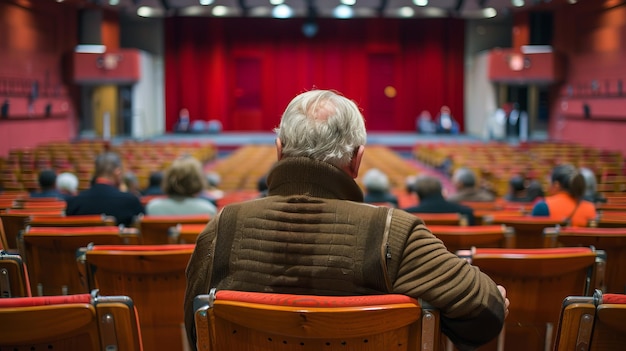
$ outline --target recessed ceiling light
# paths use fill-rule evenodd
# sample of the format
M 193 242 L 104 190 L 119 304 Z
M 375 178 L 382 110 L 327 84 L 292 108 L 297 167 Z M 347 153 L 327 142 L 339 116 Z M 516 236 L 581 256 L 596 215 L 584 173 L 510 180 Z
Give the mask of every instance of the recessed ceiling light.
M 228 8 L 226 6 L 218 5 L 219 6 L 215 6 L 212 10 L 212 14 L 217 17 L 225 16 L 228 12 Z
M 287 5 L 283 4 L 276 6 L 272 9 L 272 13 L 273 17 L 278 18 L 290 18 L 293 14 L 293 12 L 292 8 Z
M 403 6 L 405 7 L 401 7 L 398 11 L 398 14 L 400 17 L 407 18 L 413 17 L 415 15 L 415 11 L 411 7 L 407 6 Z
M 428 4 L 428 0 L 413 0 L 413 3 L 417 6 L 427 6 Z
M 205 6 L 211 5 L 214 1 L 215 0 L 199 0 L 199 4 Z
M 333 11 L 333 16 L 337 18 L 344 19 L 353 17 L 353 10 L 350 6 L 344 5 L 338 5 Z

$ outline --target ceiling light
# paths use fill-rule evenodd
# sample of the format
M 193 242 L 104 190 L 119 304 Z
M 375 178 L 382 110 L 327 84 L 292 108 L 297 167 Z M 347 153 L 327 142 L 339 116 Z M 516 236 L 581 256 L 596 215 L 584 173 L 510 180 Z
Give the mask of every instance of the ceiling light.
M 100 54 L 105 52 L 106 50 L 106 46 L 102 45 L 92 44 L 80 44 L 82 45 L 77 45 L 75 48 L 75 52 L 78 53 L 96 53 Z
M 118 5 L 119 4 L 119 0 L 109 0 L 109 5 L 114 6 Z
M 571 4 L 576 4 L 577 2 L 577 0 L 568 0 L 568 3 Z
M 413 17 L 415 15 L 415 11 L 411 7 L 407 6 L 403 6 L 405 7 L 401 7 L 398 11 L 398 14 L 400 17 L 407 18 Z
M 214 1 L 215 0 L 199 0 L 199 4 L 205 6 L 211 5 Z
M 142 6 L 137 9 L 137 15 L 143 17 L 162 17 L 165 13 L 166 12 L 162 9 L 153 8 L 148 6 Z
M 488 8 L 483 9 L 483 16 L 486 18 L 491 18 L 496 17 L 497 13 L 497 12 L 494 8 L 490 7 Z
M 417 6 L 427 6 L 428 4 L 428 0 L 413 0 L 413 3 Z
M 341 19 L 345 19 L 353 17 L 353 10 L 350 6 L 344 5 L 338 5 L 333 11 L 333 17 Z
M 341 0 L 341 3 L 345 5 L 351 6 L 356 4 L 356 0 Z
M 228 13 L 228 9 L 226 6 L 218 5 L 219 6 L 215 6 L 212 10 L 212 14 L 217 17 L 221 17 L 226 15 Z
M 275 6 L 279 5 L 284 4 L 285 1 L 283 0 L 269 0 L 270 4 Z
M 523 0 L 511 0 L 511 2 L 512 6 L 519 7 L 523 7 L 525 5 L 525 1 Z
M 276 6 L 272 9 L 272 13 L 273 17 L 278 18 L 284 19 L 285 18 L 289 18 L 293 15 L 293 11 L 292 8 L 287 5 L 283 4 Z

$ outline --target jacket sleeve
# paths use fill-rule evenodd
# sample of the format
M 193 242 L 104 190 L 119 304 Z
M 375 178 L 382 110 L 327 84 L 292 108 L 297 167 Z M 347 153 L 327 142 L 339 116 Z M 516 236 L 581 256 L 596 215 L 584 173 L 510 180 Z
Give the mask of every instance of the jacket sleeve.
M 184 300 L 184 318 L 186 331 L 189 344 L 192 350 L 196 350 L 196 334 L 194 320 L 193 300 L 197 295 L 209 293 L 209 286 L 211 279 L 211 268 L 213 257 L 214 240 L 216 236 L 216 227 L 217 217 L 211 220 L 203 231 L 198 237 L 196 241 L 196 245 L 189 262 L 186 271 L 186 290 Z
M 504 300 L 494 281 L 476 267 L 471 265 L 465 260 L 448 251 L 441 241 L 432 234 L 423 224 L 413 227 L 403 247 L 400 244 L 396 275 L 391 275 L 393 292 L 405 294 L 419 299 L 436 308 L 441 312 L 442 330 L 459 349 L 475 348 L 495 338 L 503 328 L 505 308 Z

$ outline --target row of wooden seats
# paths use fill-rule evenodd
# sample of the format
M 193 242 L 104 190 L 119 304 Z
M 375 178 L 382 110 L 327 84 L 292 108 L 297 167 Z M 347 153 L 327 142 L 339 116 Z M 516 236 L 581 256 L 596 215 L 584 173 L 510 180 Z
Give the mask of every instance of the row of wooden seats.
M 96 290 L 103 295 L 122 295 L 130 297 L 136 306 L 144 346 L 146 350 L 166 350 L 181 351 L 187 349 L 186 338 L 182 330 L 183 320 L 182 306 L 185 288 L 184 272 L 195 245 L 90 245 L 73 251 L 65 250 L 50 250 L 46 253 L 40 251 L 25 251 L 24 265 L 28 280 L 21 285 L 27 285 L 30 279 L 30 287 L 46 296 L 56 296 L 60 295 L 75 296 Z M 9 259 L 4 255 L 0 255 L 0 269 L 6 265 L 14 266 L 19 260 Z M 42 275 L 38 269 L 46 266 L 46 274 Z M 67 285 L 58 288 L 59 281 Z M 80 253 L 77 263 L 76 250 Z M 18 282 L 13 280 L 12 285 L 17 286 Z M 13 289 L 12 293 L 19 293 L 19 290 Z M 58 289 L 52 289 L 52 285 L 56 285 Z M 40 290 L 35 286 L 45 286 Z M 56 244 L 61 244 L 57 237 Z M 63 245 L 72 246 L 69 242 Z
M 335 297 L 242 292 L 223 290 L 195 297 L 195 322 L 198 340 L 197 350 L 247 350 L 254 346 L 255 350 L 293 350 L 294 344 L 300 350 L 381 350 L 396 349 L 400 344 L 403 350 L 443 350 L 445 337 L 441 335 L 439 311 L 419 305 L 417 300 L 401 295 L 383 295 L 348 297 Z M 88 351 L 95 350 L 143 351 L 142 325 L 137 322 L 137 311 L 132 300 L 126 296 L 103 296 L 94 291 L 90 294 L 36 298 L 0 299 L 0 319 L 4 327 L 0 330 L 0 347 L 22 347 Z M 626 316 L 626 295 L 596 293 L 592 296 L 569 296 L 564 299 L 560 313 L 554 351 L 583 350 L 611 351 L 621 349 L 626 342 L 626 330 L 623 321 Z
M 469 252 L 468 259 L 497 282 L 507 287 L 508 295 L 515 303 L 511 305 L 504 332 L 504 338 L 498 339 L 506 344 L 506 350 L 521 350 L 538 349 L 536 345 L 549 345 L 560 337 L 552 333 L 559 320 L 560 302 L 569 295 L 589 295 L 590 282 L 595 280 L 591 274 L 597 260 L 597 252 L 588 248 L 563 248 L 559 249 L 474 249 Z M 141 332 L 147 350 L 159 349 L 178 350 L 184 342 L 179 323 L 183 320 L 180 305 L 184 288 L 183 272 L 194 245 L 166 245 L 157 247 L 141 246 L 98 246 L 84 249 L 84 268 L 89 287 L 98 288 L 102 294 L 126 294 L 135 301 L 142 328 Z M 228 318 L 222 315 L 216 317 L 227 319 L 242 328 L 256 326 L 260 321 L 249 316 L 257 316 L 256 311 L 243 317 L 231 308 Z M 270 349 L 278 349 L 283 340 L 296 341 L 297 333 L 270 345 Z M 269 335 L 281 329 L 273 324 L 265 328 L 265 335 Z M 170 309 L 171 305 L 176 306 L 176 311 Z M 229 341 L 241 343 L 241 339 Z M 277 322 L 282 328 L 287 326 Z M 347 339 L 352 343 L 357 340 Z M 205 316 L 200 313 L 197 318 Z

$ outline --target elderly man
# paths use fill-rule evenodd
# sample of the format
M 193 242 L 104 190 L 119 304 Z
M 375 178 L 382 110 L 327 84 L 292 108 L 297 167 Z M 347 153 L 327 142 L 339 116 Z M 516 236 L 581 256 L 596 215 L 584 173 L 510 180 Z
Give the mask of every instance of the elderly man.
M 363 203 L 363 193 L 356 182 L 366 140 L 364 120 L 356 103 L 332 91 L 315 89 L 298 95 L 287 106 L 277 130 L 276 147 L 278 160 L 267 176 L 268 196 L 258 199 L 226 206 L 219 215 L 212 219 L 199 237 L 187 269 L 187 288 L 185 300 L 185 322 L 190 342 L 194 347 L 196 342 L 192 302 L 195 296 L 208 293 L 211 288 L 262 292 L 327 295 L 357 295 L 399 293 L 422 299 L 441 310 L 443 330 L 456 345 L 463 348 L 481 345 L 497 336 L 503 325 L 508 303 L 505 291 L 477 268 L 449 252 L 416 216 L 393 208 L 374 206 Z

